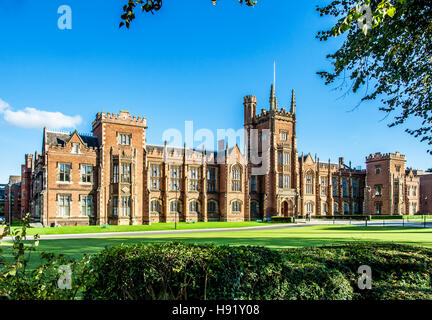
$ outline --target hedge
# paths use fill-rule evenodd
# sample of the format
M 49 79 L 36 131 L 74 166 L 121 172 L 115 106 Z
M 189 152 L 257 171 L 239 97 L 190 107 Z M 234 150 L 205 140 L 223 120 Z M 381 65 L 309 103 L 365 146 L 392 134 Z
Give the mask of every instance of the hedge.
M 373 215 L 371 216 L 372 220 L 402 220 L 403 218 L 403 216 L 401 215 Z
M 290 216 L 291 217 L 279 216 L 272 216 L 271 218 L 271 222 L 282 223 L 292 223 L 294 222 L 294 218 Z
M 371 216 L 369 215 L 326 215 L 322 216 L 314 216 L 311 218 L 316 219 L 323 219 L 334 220 L 332 219 L 339 220 L 360 220 L 364 221 L 366 219 L 371 220 Z
M 87 280 L 84 299 L 161 299 L 258 300 L 303 299 L 324 300 L 377 299 L 432 299 L 432 283 L 430 271 L 432 267 L 432 249 L 390 244 L 357 244 L 309 248 L 274 250 L 261 247 L 198 245 L 183 243 L 143 244 L 107 248 L 92 258 L 88 268 L 89 280 Z M 357 286 L 358 277 L 357 270 L 360 265 L 369 265 L 372 269 L 372 290 L 360 290 Z
M 261 247 L 238 247 L 188 244 L 182 243 L 166 243 L 162 244 L 123 246 L 106 249 L 92 259 L 88 272 L 93 276 L 88 280 L 84 299 L 139 299 L 181 299 L 242 300 L 329 299 L 350 299 L 354 293 L 348 281 L 338 270 L 329 268 L 322 264 L 292 264 L 285 260 L 282 252 Z

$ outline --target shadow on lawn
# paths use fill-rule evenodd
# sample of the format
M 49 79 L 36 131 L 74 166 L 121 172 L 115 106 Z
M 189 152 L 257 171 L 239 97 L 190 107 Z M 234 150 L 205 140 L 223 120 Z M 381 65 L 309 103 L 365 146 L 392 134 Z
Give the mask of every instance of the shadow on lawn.
M 373 226 L 359 226 L 351 225 L 343 226 L 339 225 L 332 227 L 333 225 L 329 226 L 325 225 L 320 226 L 320 230 L 331 230 L 335 232 L 342 231 L 359 231 L 382 232 L 382 231 L 389 232 L 399 232 L 403 230 L 410 231 L 417 231 L 414 233 L 432 233 L 432 229 L 430 228 L 411 227 L 393 226 L 371 225 Z
M 59 240 L 44 240 L 40 242 L 37 252 L 47 251 L 64 254 L 67 256 L 80 257 L 83 253 L 92 254 L 96 253 L 106 247 L 116 246 L 121 244 L 154 243 L 173 241 L 177 241 L 202 244 L 205 243 L 210 243 L 218 245 L 244 245 L 265 246 L 274 249 L 280 249 L 292 247 L 310 247 L 336 245 L 359 242 L 374 243 L 378 241 L 373 239 L 343 238 L 337 238 L 325 239 L 317 237 L 313 238 L 286 238 L 282 237 L 278 238 L 259 237 L 253 238 L 239 238 L 235 237 L 213 238 L 209 237 L 197 238 L 180 237 L 154 238 L 115 237 L 117 238 L 107 238 L 103 239 L 99 238 Z M 432 247 L 432 241 L 410 241 L 408 240 L 398 241 L 398 243 L 417 245 L 422 244 L 426 246 Z M 382 242 L 386 242 L 390 243 L 394 241 L 379 240 Z

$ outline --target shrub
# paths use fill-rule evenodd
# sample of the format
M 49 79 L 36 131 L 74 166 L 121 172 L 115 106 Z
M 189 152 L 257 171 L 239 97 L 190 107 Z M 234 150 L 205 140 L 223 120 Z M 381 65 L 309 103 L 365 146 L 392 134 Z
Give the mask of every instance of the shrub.
M 86 281 L 87 275 L 85 266 L 88 261 L 85 255 L 81 261 L 76 261 L 72 259 L 68 259 L 62 255 L 56 255 L 52 253 L 40 253 L 42 262 L 33 270 L 28 270 L 28 264 L 31 257 L 31 253 L 35 251 L 38 246 L 39 238 L 36 234 L 33 238 L 34 243 L 25 243 L 26 233 L 30 220 L 29 215 L 27 215 L 21 222 L 21 227 L 12 229 L 10 225 L 6 225 L 0 232 L 0 240 L 6 236 L 10 236 L 14 239 L 12 247 L 12 261 L 7 261 L 2 255 L 3 253 L 0 247 L 0 299 L 21 300 L 76 299 L 80 293 Z M 70 268 L 72 279 L 71 285 L 69 289 L 63 289 L 59 287 L 58 282 L 61 276 L 59 273 L 60 266 Z
M 166 243 L 162 244 L 123 246 L 104 250 L 92 259 L 89 272 L 92 276 L 86 287 L 85 298 L 90 299 L 173 299 L 250 300 L 299 299 L 351 299 L 353 292 L 348 280 L 337 270 L 327 268 L 324 264 L 314 265 L 298 265 L 288 262 L 282 252 L 260 247 L 239 247 L 185 244 L 181 243 Z
M 401 215 L 372 215 L 371 218 L 373 220 L 402 220 L 404 217 Z
M 278 223 L 293 223 L 294 221 L 294 217 L 277 216 L 272 216 L 271 218 L 271 222 Z

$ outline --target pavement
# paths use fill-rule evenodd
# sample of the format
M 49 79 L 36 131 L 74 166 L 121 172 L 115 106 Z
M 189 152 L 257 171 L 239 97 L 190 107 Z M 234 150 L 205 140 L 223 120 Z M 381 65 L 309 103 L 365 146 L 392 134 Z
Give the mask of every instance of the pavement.
M 307 222 L 302 219 L 296 223 L 290 224 L 279 224 L 268 226 L 245 227 L 233 228 L 222 228 L 200 229 L 169 230 L 151 231 L 114 232 L 89 233 L 67 234 L 40 235 L 40 240 L 59 240 L 72 239 L 95 238 L 104 238 L 121 237 L 140 236 L 151 235 L 178 234 L 228 232 L 234 232 L 256 230 L 262 230 L 285 229 L 310 226 L 331 225 L 345 225 L 366 226 L 365 221 L 334 220 L 314 220 Z M 425 224 L 417 222 L 402 222 L 402 220 L 374 220 L 367 222 L 367 226 L 400 227 L 414 227 L 423 228 Z M 13 237 L 5 237 L 1 241 L 13 241 Z M 425 227 L 432 227 L 432 221 L 428 220 Z M 33 236 L 27 236 L 27 240 L 33 240 Z

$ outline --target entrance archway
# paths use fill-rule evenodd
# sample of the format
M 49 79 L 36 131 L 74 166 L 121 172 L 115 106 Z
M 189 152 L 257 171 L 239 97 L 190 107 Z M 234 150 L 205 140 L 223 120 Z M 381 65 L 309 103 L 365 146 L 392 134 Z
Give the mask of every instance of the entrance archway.
M 285 216 L 286 217 L 290 216 L 294 216 L 294 214 L 293 205 L 291 201 L 283 201 L 281 204 L 281 216 Z

